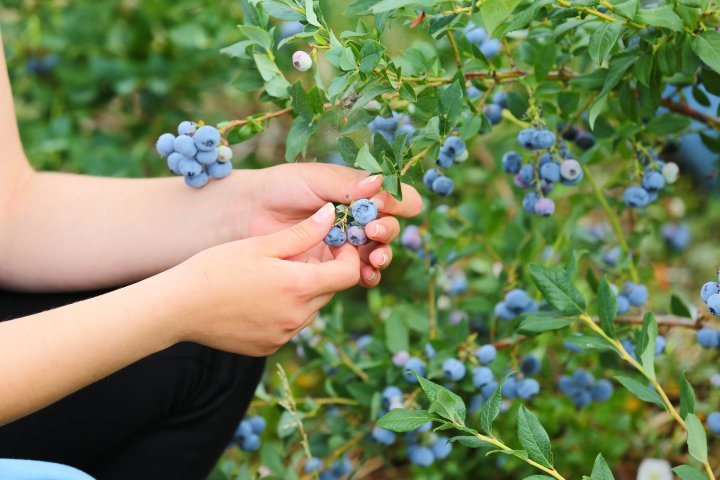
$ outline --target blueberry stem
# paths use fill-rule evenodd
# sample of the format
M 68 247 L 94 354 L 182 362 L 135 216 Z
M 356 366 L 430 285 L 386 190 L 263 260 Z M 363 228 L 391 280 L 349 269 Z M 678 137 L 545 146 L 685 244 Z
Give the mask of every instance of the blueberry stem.
M 566 479 L 553 468 L 548 468 L 534 461 L 519 454 L 513 453 L 511 454 L 513 455 L 538 469 L 550 475 L 557 480 L 564 480 Z M 500 441 L 493 437 L 483 435 L 479 433 L 475 437 L 483 441 L 491 444 L 505 451 L 511 451 L 514 450 Z
M 454 37 L 451 29 L 446 30 L 446 34 L 452 49 L 454 59 L 458 70 L 462 70 L 462 63 L 459 51 Z
M 360 378 L 363 382 L 367 382 L 369 378 L 367 374 L 356 365 L 347 355 L 342 349 L 343 348 L 338 348 L 337 351 L 340 358 L 342 362 Z

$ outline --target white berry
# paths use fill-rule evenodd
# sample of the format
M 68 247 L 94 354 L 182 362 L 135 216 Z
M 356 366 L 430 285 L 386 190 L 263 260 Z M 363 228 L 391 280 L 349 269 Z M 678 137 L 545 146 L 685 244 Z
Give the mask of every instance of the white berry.
M 231 148 L 225 145 L 221 145 L 218 149 L 218 161 L 220 162 L 224 162 L 229 161 L 232 159 L 233 155 Z
M 671 184 L 676 182 L 678 178 L 679 172 L 679 168 L 677 164 L 673 162 L 668 162 L 663 166 L 662 173 L 667 184 Z
M 292 55 L 292 60 L 294 67 L 298 70 L 302 72 L 306 71 L 310 69 L 312 65 L 312 60 L 309 54 L 303 51 L 297 51 Z

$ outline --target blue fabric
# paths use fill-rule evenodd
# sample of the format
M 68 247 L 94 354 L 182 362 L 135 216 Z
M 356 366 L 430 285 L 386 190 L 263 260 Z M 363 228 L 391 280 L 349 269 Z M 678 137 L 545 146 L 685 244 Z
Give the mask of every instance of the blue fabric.
M 61 464 L 31 460 L 9 459 L 0 459 L 0 480 L 95 480 L 94 478 L 83 472 L 75 468 Z

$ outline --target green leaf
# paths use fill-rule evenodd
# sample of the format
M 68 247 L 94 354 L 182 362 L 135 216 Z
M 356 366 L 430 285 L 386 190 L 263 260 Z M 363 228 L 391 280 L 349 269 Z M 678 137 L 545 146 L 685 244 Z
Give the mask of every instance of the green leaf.
M 466 412 L 466 408 L 464 402 L 459 396 L 442 386 L 428 380 L 421 376 L 416 374 L 420 385 L 427 399 L 432 403 L 437 402 L 440 397 L 440 393 L 443 392 L 442 398 L 444 402 L 452 401 L 452 405 L 447 406 L 449 409 L 456 412 L 457 416 L 461 420 L 457 423 L 464 423 Z
M 638 80 L 643 86 L 649 87 L 654 59 L 654 55 L 644 55 L 638 59 L 634 66 L 634 70 L 636 74 Z
M 686 465 L 680 465 L 672 469 L 678 476 L 682 480 L 707 480 L 708 478 L 704 473 L 697 469 L 693 467 Z
M 446 88 L 443 91 L 440 96 L 440 113 L 447 116 L 453 125 L 457 122 L 464 107 L 463 89 L 460 85 L 459 81 L 455 81 Z
M 640 57 L 639 55 L 626 55 L 622 56 L 616 55 L 611 59 L 603 87 L 598 96 L 600 98 L 604 97 L 609 92 L 620 82 L 628 70 Z
M 644 316 L 643 326 L 635 349 L 637 355 L 640 359 L 644 371 L 653 381 L 656 378 L 654 364 L 656 349 L 656 340 L 658 333 L 658 327 L 655 317 L 651 312 L 647 312 Z
M 500 23 L 506 20 L 521 1 L 522 0 L 486 0 L 480 5 L 479 10 L 486 30 L 491 37 L 494 31 Z
M 599 22 L 599 24 L 589 39 L 588 52 L 590 56 L 597 64 L 601 64 L 608 55 L 616 43 L 623 28 L 622 22 Z
M 391 410 L 377 421 L 377 426 L 396 432 L 407 432 L 415 429 L 425 424 L 429 421 L 438 420 L 436 416 L 425 410 L 409 410 L 397 408 Z
M 615 480 L 611 470 L 602 455 L 603 454 L 598 454 L 595 460 L 593 468 L 591 475 L 591 480 Z
M 635 17 L 638 7 L 638 0 L 622 0 L 618 1 L 616 0 L 612 2 L 614 7 L 614 11 L 627 18 L 631 20 Z
M 368 39 L 363 42 L 360 52 L 360 71 L 365 73 L 372 72 L 379 64 L 385 50 L 384 46 L 375 40 Z
M 637 22 L 664 28 L 679 32 L 683 32 L 683 24 L 682 20 L 674 11 L 672 5 L 663 5 L 653 8 L 639 8 L 634 19 Z
M 285 21 L 296 21 L 305 20 L 305 16 L 296 10 L 295 10 L 288 5 L 278 1 L 272 0 L 265 0 L 262 5 L 266 12 L 273 17 Z
M 518 412 L 518 436 L 521 444 L 528 453 L 530 459 L 548 468 L 552 468 L 553 464 L 553 457 L 549 438 L 547 433 L 536 416 L 522 405 L 521 406 Z
M 424 6 L 428 6 L 433 2 L 426 0 L 422 1 L 420 0 L 382 0 L 377 2 L 370 8 L 370 12 L 374 14 L 385 12 L 398 9 L 403 7 L 413 5 Z
M 407 351 L 409 348 L 409 330 L 404 318 L 402 315 L 392 315 L 385 321 L 385 342 L 387 347 L 392 353 L 396 353 L 400 351 Z
M 370 152 L 367 142 L 360 148 L 357 157 L 355 161 L 355 166 L 369 172 L 372 174 L 382 173 L 382 167 Z
M 304 152 L 310 138 L 317 130 L 317 124 L 310 124 L 307 120 L 302 117 L 296 117 L 293 122 L 287 136 L 286 145 L 286 151 L 285 158 L 287 162 L 293 162 L 300 153 Z
M 686 378 L 684 371 L 680 377 L 680 415 L 683 419 L 689 414 L 695 413 L 695 406 L 696 400 L 693 388 Z
M 666 407 L 658 393 L 645 385 L 632 378 L 618 375 L 614 377 L 617 380 L 627 389 L 638 398 L 643 401 L 650 403 L 653 403 L 666 410 Z
M 683 115 L 672 113 L 665 113 L 661 115 L 653 117 L 646 125 L 646 129 L 651 132 L 660 135 L 666 135 L 679 132 L 689 127 L 692 123 L 691 119 Z
M 517 328 L 517 332 L 524 334 L 533 334 L 565 328 L 574 322 L 578 320 L 577 317 L 569 317 L 544 315 L 537 313 L 527 313 L 520 316 L 520 323 Z
M 509 455 L 517 457 L 522 459 L 526 461 L 529 457 L 528 456 L 528 452 L 524 450 L 517 450 L 509 449 L 511 450 L 499 449 L 495 449 L 486 453 L 486 457 L 492 454 L 498 454 Z
M 707 440 L 705 430 L 700 420 L 695 414 L 689 413 L 685 419 L 688 437 L 687 440 L 689 454 L 695 459 L 702 463 L 707 462 Z
M 693 51 L 705 64 L 715 72 L 720 73 L 720 33 L 713 30 L 707 30 L 694 38 L 691 44 L 691 47 Z
M 685 302 L 677 295 L 674 292 L 671 296 L 670 306 L 670 310 L 672 314 L 678 316 L 688 318 L 692 318 L 692 314 L 689 308 Z
M 501 37 L 508 33 L 525 28 L 535 17 L 539 11 L 539 10 L 552 2 L 552 0 L 533 0 L 528 7 L 520 10 L 517 14 L 510 17 L 510 21 L 497 31 L 494 33 L 496 37 Z
M 571 314 L 579 314 L 584 312 L 585 308 L 585 301 L 582 295 L 573 284 L 566 271 L 561 269 L 556 269 L 546 268 L 532 263 L 529 268 L 532 279 L 537 287 L 551 306 L 564 313 Z
M 509 374 L 494 391 L 490 398 L 486 402 L 481 405 L 479 414 L 480 426 L 480 430 L 488 435 L 492 435 L 492 426 L 495 419 L 496 419 L 500 412 L 502 404 L 502 398 L 501 391 L 502 387 L 509 376 Z
M 270 52 L 272 49 L 273 42 L 272 38 L 268 32 L 262 28 L 250 25 L 239 25 L 238 28 L 243 35 L 254 45 L 261 47 L 266 52 Z
M 600 321 L 600 326 L 605 333 L 612 338 L 614 338 L 614 328 L 613 323 L 617 313 L 617 298 L 605 276 L 600 283 L 598 290 L 598 314 Z
M 467 447 L 474 448 L 494 447 L 496 446 L 475 436 L 456 436 L 450 438 L 449 441 L 450 443 L 457 442 Z
M 589 349 L 603 351 L 616 351 L 614 347 L 601 337 L 596 335 L 572 335 L 564 340 L 575 345 L 576 345 L 582 349 Z
M 435 401 L 431 403 L 428 411 L 431 413 L 436 413 L 442 417 L 455 423 L 460 424 L 464 424 L 465 409 L 464 402 L 455 394 L 444 388 L 437 392 Z M 459 406 L 462 406 L 462 418 L 460 413 Z
M 313 25 L 319 28 L 322 28 L 322 26 L 319 22 L 313 6 L 313 0 L 305 0 L 305 12 L 306 18 L 309 24 Z

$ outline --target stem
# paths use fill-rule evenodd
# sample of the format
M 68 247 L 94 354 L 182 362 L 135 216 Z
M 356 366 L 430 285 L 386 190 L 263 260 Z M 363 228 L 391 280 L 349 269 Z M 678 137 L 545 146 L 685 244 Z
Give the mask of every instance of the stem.
M 402 169 L 399 176 L 404 176 L 411 167 L 415 164 L 431 150 L 434 145 L 435 144 L 431 144 L 419 153 L 412 157 L 408 162 Z
M 337 348 L 338 355 L 343 363 L 349 368 L 364 382 L 368 382 L 368 375 L 357 366 L 347 355 L 342 348 Z
M 428 335 L 430 340 L 436 339 L 437 333 L 437 318 L 435 292 L 435 278 L 431 270 L 430 275 L 428 283 L 428 303 L 429 325 L 429 333 Z
M 619 20 L 615 18 L 592 8 L 588 7 L 572 5 L 569 1 L 563 0 L 556 0 L 559 4 L 565 7 L 572 8 L 581 11 L 610 23 L 618 21 Z M 631 26 L 637 29 L 642 29 L 646 26 L 632 21 L 626 20 L 622 20 L 625 25 Z
M 616 213 L 609 205 L 605 197 L 602 192 L 598 187 L 588 169 L 585 172 L 585 177 L 592 187 L 594 194 L 608 218 L 617 237 L 624 254 L 628 256 L 630 274 L 633 282 L 638 283 L 639 281 L 639 276 L 634 263 L 633 257 Z
M 261 122 L 269 119 L 282 116 L 287 114 L 293 111 L 293 107 L 289 107 L 273 112 L 267 113 L 259 117 L 252 119 L 255 121 Z M 231 121 L 223 127 L 218 129 L 222 136 L 228 131 L 235 127 L 244 125 L 249 123 L 249 119 L 244 119 Z
M 449 28 L 446 32 L 449 41 L 453 52 L 453 56 L 458 69 L 458 70 L 462 70 L 462 63 L 458 47 L 455 40 L 451 30 Z
M 521 459 L 527 463 L 544 472 L 558 480 L 565 480 L 565 478 L 561 475 L 553 468 L 548 468 L 530 459 L 515 455 L 516 457 Z M 495 438 L 486 436 L 478 433 L 476 436 L 479 439 L 483 441 L 491 444 L 503 450 L 508 451 L 513 449 L 509 447 L 500 441 Z

